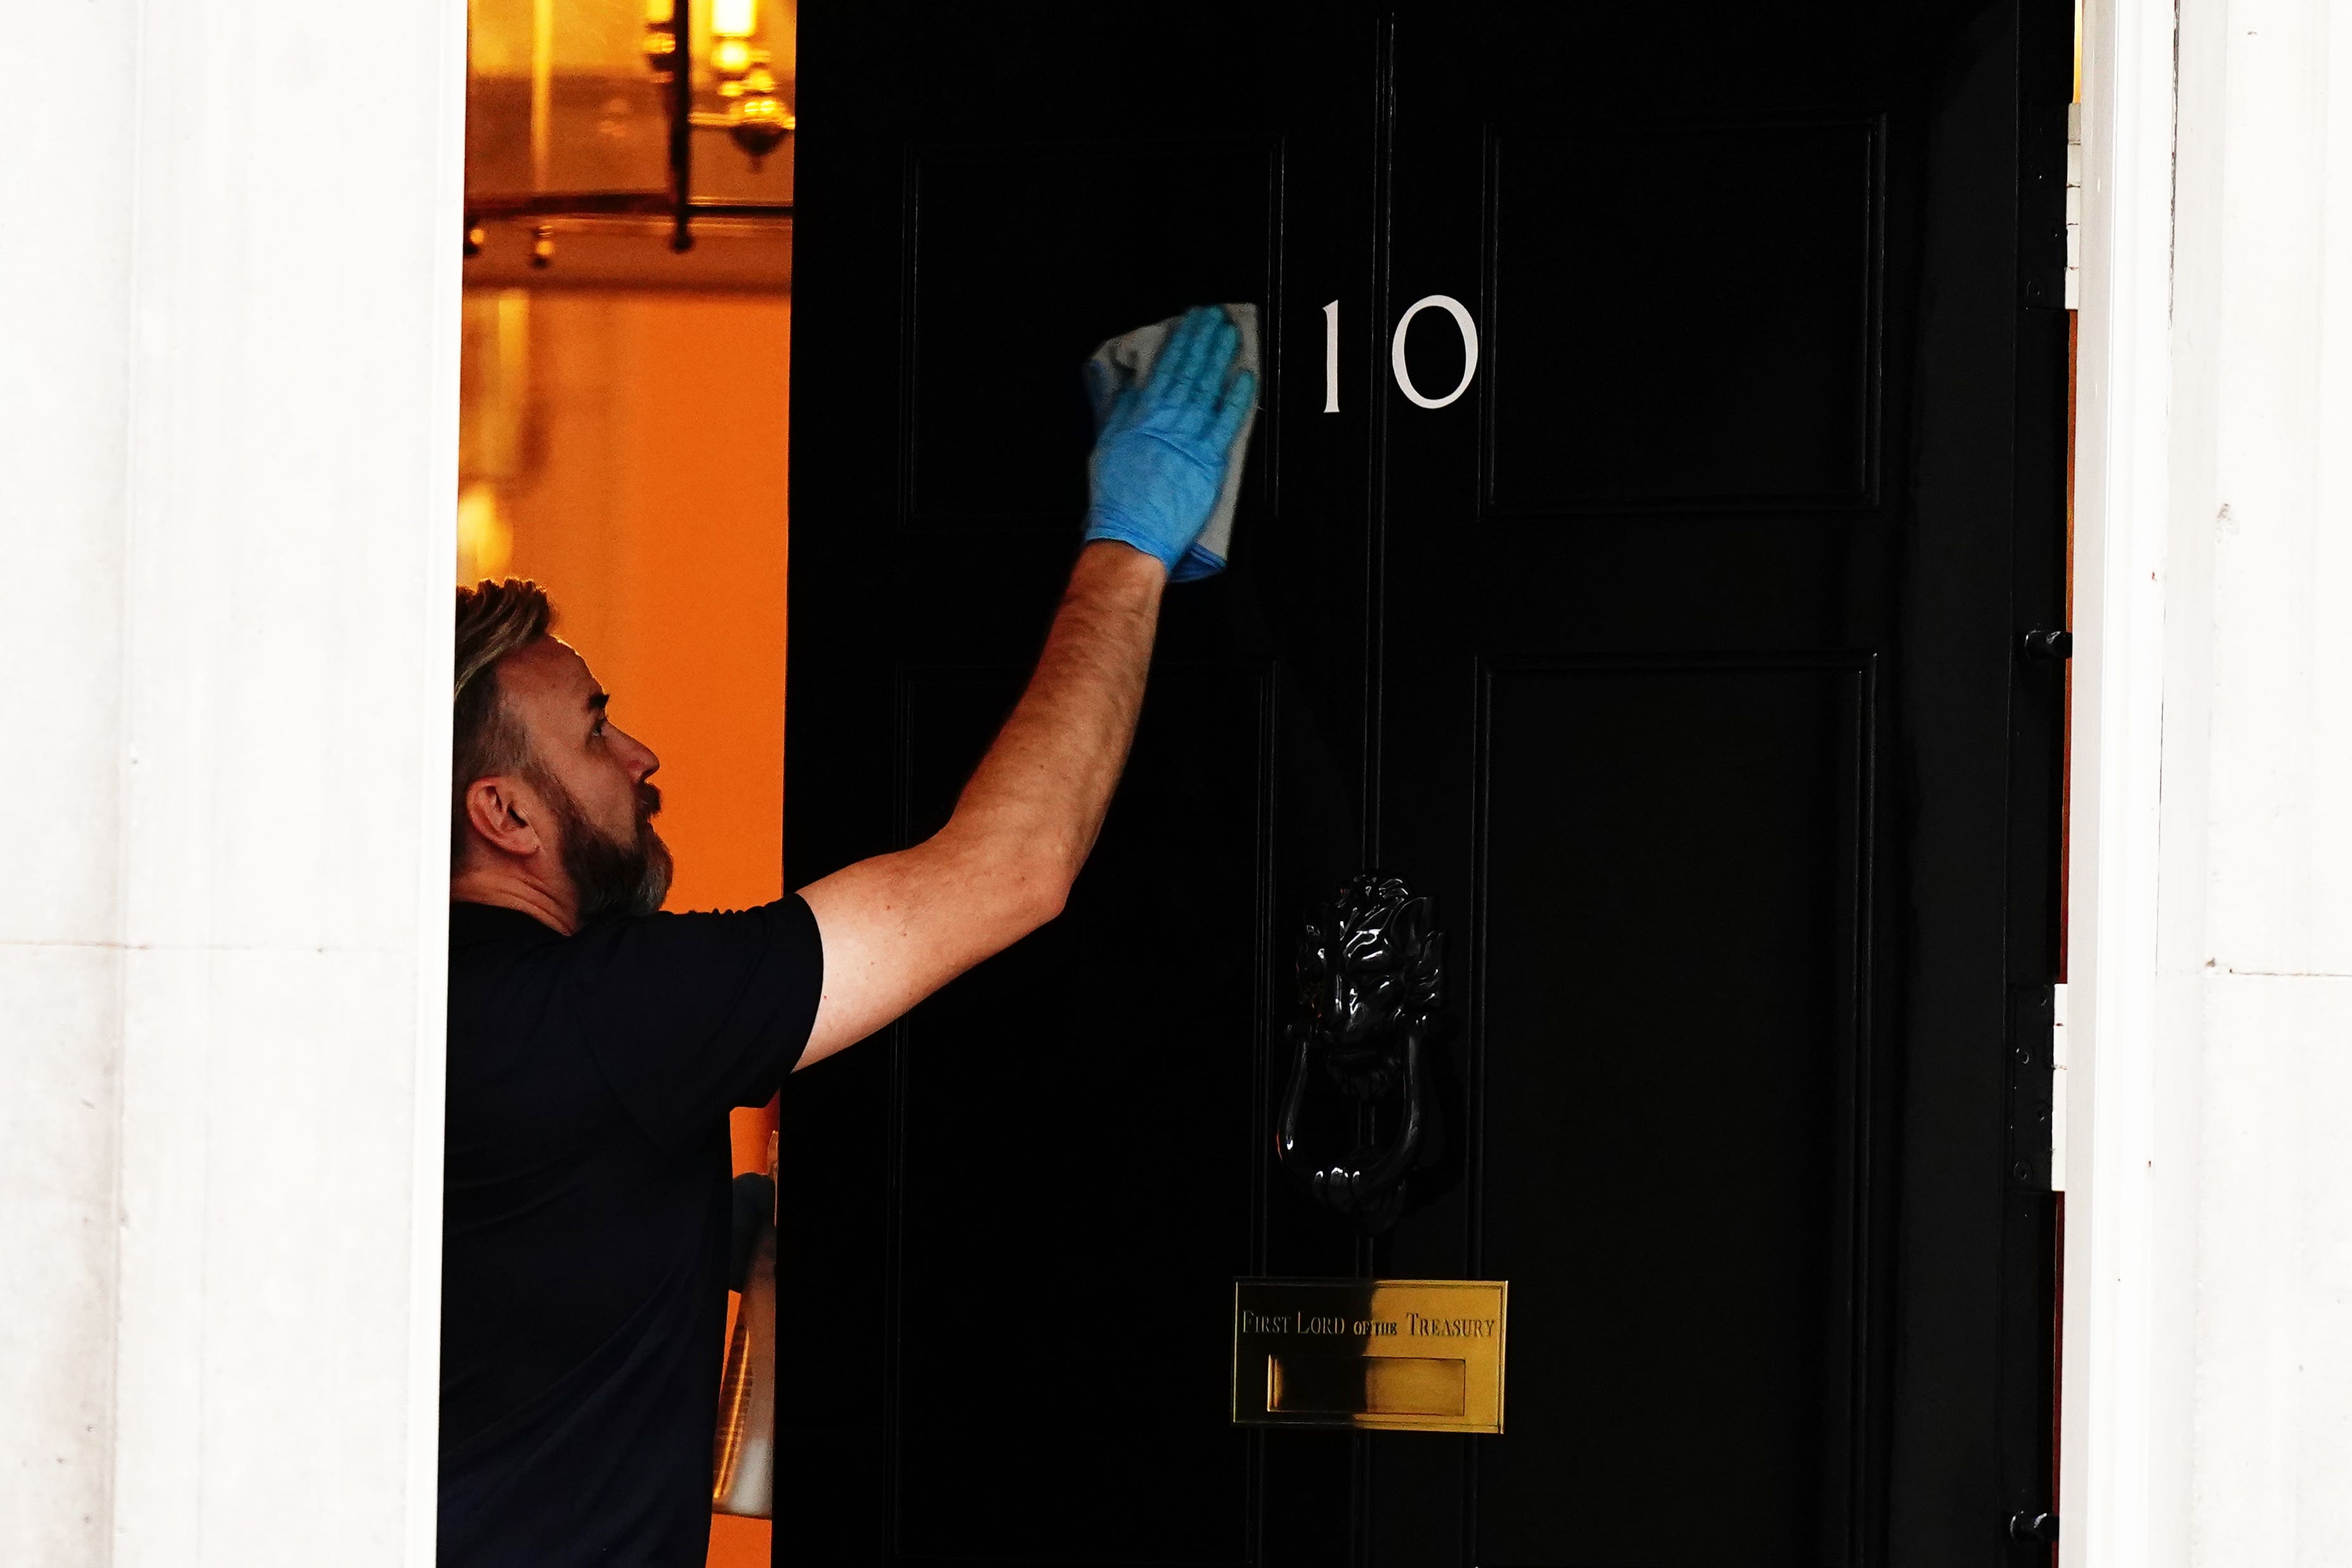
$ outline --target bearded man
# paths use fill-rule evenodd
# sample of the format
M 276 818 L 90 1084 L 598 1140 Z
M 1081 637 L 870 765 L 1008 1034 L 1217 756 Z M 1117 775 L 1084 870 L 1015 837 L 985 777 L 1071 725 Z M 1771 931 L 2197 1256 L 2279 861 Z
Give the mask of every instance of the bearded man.
M 1097 442 L 1085 541 L 1032 680 L 940 833 L 919 846 L 848 867 L 762 909 L 717 913 L 660 914 L 671 860 L 655 829 L 656 755 L 611 721 L 607 698 L 579 653 L 549 635 L 552 610 L 537 585 L 515 581 L 459 590 L 456 637 L 439 1550 L 443 1568 L 624 1564 L 688 1568 L 704 1562 L 730 1235 L 728 1110 L 766 1102 L 790 1072 L 872 1035 L 956 975 L 1055 917 L 1098 832 L 1138 719 L 1162 589 L 1211 514 L 1255 392 L 1248 373 L 1231 374 L 1237 333 L 1223 310 L 1191 311 L 1171 334 L 1147 383 L 1123 395 Z

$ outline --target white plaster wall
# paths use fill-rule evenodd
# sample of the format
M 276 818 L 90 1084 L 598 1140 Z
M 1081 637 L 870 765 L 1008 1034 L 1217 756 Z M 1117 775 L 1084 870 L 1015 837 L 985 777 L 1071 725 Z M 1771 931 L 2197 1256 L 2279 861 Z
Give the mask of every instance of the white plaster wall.
M 0 731 L 17 741 L 1 793 L 12 827 L 7 875 L 0 877 L 0 1058 L 9 1079 L 0 1102 L 0 1563 L 76 1564 L 104 1561 L 110 1516 L 121 994 L 117 834 L 121 721 L 121 594 L 128 409 L 131 127 L 120 118 L 86 119 L 72 73 L 30 73 L 0 100 L 0 212 L 40 216 L 0 230 Z M 118 1 L 62 9 L 47 20 L 60 58 L 128 60 L 136 43 L 133 7 Z
M 2179 1006 L 2198 1008 L 2202 1060 L 2181 1063 L 2172 1087 L 2196 1111 L 2189 1332 L 2194 1369 L 2187 1554 L 2197 1563 L 2305 1568 L 2352 1562 L 2352 15 L 2329 0 L 2210 0 L 2183 11 L 2181 113 L 2182 157 L 2177 268 L 2179 475 L 2173 498 L 2174 574 L 2208 584 L 2179 617 L 2180 669 L 2207 694 L 2204 734 L 2184 736 L 2175 772 L 2203 773 L 2201 856 L 2179 870 L 2200 878 L 2165 932 L 2163 971 L 2184 977 Z
M 464 5 L 320 6 L 310 0 L 91 0 L 43 11 L 40 53 L 73 69 L 19 72 L 0 114 L 0 731 L 16 742 L 5 795 L 18 834 L 0 890 L 0 1029 L 14 1072 L 0 1122 L 0 1563 L 230 1564 L 429 1563 L 435 1466 L 448 638 Z
M 2074 954 L 2063 1520 L 2068 1564 L 2313 1565 L 2352 1563 L 2352 11 L 2328 0 L 2183 0 L 2173 7 L 2119 2 L 2093 7 L 2085 85 L 2088 163 L 2080 502 Z

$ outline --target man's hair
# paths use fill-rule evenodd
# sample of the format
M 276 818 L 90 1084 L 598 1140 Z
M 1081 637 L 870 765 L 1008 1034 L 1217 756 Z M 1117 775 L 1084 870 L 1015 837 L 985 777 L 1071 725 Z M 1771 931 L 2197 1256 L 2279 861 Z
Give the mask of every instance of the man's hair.
M 525 772 L 532 763 L 527 736 L 502 700 L 496 668 L 502 658 L 547 635 L 554 616 L 545 591 L 534 582 L 512 578 L 457 588 L 453 726 L 452 868 L 462 859 L 467 840 L 466 794 L 473 782 L 496 774 Z

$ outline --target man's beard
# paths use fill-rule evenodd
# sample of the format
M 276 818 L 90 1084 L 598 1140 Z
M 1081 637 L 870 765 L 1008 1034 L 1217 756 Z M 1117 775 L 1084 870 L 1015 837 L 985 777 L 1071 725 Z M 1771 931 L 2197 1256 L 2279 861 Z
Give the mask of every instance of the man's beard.
M 660 808 L 660 790 L 646 782 L 636 785 L 635 831 L 626 843 L 609 837 L 590 821 L 571 792 L 551 774 L 532 779 L 555 815 L 561 861 L 573 886 L 581 922 L 604 914 L 645 915 L 659 910 L 673 878 L 672 856 L 651 825 L 651 818 Z

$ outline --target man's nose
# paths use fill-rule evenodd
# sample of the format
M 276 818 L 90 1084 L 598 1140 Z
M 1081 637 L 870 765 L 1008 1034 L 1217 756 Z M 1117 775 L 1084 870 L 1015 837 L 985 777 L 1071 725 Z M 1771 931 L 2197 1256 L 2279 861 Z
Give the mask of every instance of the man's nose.
M 635 738 L 625 734 L 626 764 L 629 768 L 634 781 L 641 783 L 656 772 L 661 764 L 658 756 L 647 746 Z

